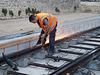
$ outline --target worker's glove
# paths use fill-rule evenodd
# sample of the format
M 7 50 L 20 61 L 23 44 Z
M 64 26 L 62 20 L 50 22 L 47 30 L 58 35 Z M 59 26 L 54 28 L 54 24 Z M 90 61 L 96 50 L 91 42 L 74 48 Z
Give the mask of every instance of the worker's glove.
M 42 39 L 46 38 L 46 36 L 47 35 L 43 34 L 41 36 Z
M 41 46 L 41 44 L 37 44 L 34 46 Z

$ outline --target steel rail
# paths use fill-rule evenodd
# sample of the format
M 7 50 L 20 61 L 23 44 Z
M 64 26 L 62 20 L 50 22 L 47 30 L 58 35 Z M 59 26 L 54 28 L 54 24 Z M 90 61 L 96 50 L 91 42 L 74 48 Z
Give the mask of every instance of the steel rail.
M 36 52 L 37 51 L 38 53 L 39 49 L 41 49 L 42 46 L 32 46 L 34 47 L 30 48 L 19 51 L 6 55 L 7 57 L 8 58 L 13 59 L 11 58 L 15 58 L 19 56 L 27 54 L 31 52 Z M 94 28 L 81 32 L 79 32 L 70 36 L 71 37 L 66 37 L 62 39 L 57 40 L 56 43 L 59 43 L 65 40 L 70 40 L 70 38 L 76 37 L 80 35 L 84 35 L 84 33 L 87 33 L 100 28 L 100 27 L 96 27 L 98 28 Z M 4 61 L 3 57 L 0 57 L 0 63 L 4 62 Z M 46 44 L 45 47 L 49 46 L 49 44 Z
M 51 75 L 65 75 L 71 71 L 75 68 L 79 66 L 81 66 L 94 59 L 98 56 L 100 55 L 100 46 L 94 49 L 88 53 L 85 54 L 73 61 L 58 68 L 57 70 L 50 74 Z
M 62 66 L 61 67 L 57 68 L 57 70 L 52 73 L 50 75 L 65 75 L 67 72 L 70 72 L 70 70 L 72 70 L 71 68 L 73 68 L 75 65 L 74 66 L 72 65 L 73 63 L 72 62 L 76 63 L 76 61 L 75 60 L 67 59 L 66 58 L 61 58 L 61 57 L 59 57 L 60 60 L 69 61 L 71 64 L 67 64 Z M 24 49 L 25 50 L 20 51 L 7 55 L 7 58 L 16 58 L 18 56 L 24 55 L 30 53 L 30 52 L 34 52 L 35 53 L 35 52 L 38 52 L 40 48 L 43 46 L 39 46 L 37 47 L 37 46 L 35 46 L 33 48 Z M 57 41 L 56 41 L 56 44 L 57 42 L 62 42 L 62 40 L 64 41 L 64 40 L 69 39 L 76 36 L 80 36 L 76 34 L 76 35 L 72 35 L 72 36 L 70 36 L 70 38 L 68 37 L 67 38 L 64 38 Z M 15 73 L 15 75 L 18 75 L 17 72 L 9 71 L 10 75 L 11 73 L 14 74 Z M 3 60 L 3 57 L 0 57 L 0 64 L 2 62 L 5 61 Z M 66 67 L 70 66 L 71 67 L 70 70 L 68 70 L 66 71 Z M 81 34 L 89 31 L 85 31 L 80 33 Z M 50 58 L 54 58 L 54 59 L 58 57 L 50 57 Z M 47 44 L 45 46 L 48 46 L 49 44 Z M 57 74 L 52 74 L 57 72 Z M 96 52 L 100 54 L 100 52 Z M 95 29 L 92 29 L 92 30 L 95 30 Z M 83 61 L 80 62 L 83 63 Z M 79 65 L 79 63 L 77 65 Z M 58 70 L 60 71 L 58 72 Z M 25 75 L 27 75 L 26 73 Z M 78 61 L 80 58 L 77 61 Z M 90 30 L 91 31 L 91 30 Z M 75 62 L 74 61 L 75 61 Z M 71 65 L 71 66 L 70 65 Z M 22 74 L 23 75 L 23 74 Z
M 11 59 L 16 58 L 19 56 L 21 56 L 27 54 L 31 52 L 35 52 L 40 50 L 39 49 L 43 46 L 37 46 L 39 47 L 35 46 L 32 48 L 30 48 L 19 51 L 6 55 L 6 57 Z M 3 57 L 0 57 L 0 63 L 4 62 L 4 61 Z

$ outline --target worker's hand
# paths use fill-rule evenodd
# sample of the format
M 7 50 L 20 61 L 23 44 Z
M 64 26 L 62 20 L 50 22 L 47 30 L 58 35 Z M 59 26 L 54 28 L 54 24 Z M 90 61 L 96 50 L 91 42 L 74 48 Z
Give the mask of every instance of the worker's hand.
M 41 38 L 45 38 L 46 36 L 47 35 L 43 34 L 42 33 Z

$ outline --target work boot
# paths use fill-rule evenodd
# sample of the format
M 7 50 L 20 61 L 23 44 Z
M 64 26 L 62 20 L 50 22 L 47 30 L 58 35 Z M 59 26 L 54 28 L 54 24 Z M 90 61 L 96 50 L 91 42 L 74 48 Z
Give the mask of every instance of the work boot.
M 48 56 L 50 56 L 54 55 L 54 53 L 48 53 Z
M 54 55 L 55 51 L 53 51 L 49 50 L 48 53 L 49 57 L 50 56 Z

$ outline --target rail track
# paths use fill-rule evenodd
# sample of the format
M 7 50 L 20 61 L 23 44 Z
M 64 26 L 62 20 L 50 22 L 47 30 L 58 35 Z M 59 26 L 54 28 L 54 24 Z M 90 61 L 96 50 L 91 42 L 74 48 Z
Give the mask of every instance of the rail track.
M 78 33 L 69 37 L 64 38 L 60 40 L 56 41 L 56 52 L 55 54 L 51 56 L 47 55 L 45 55 L 48 49 L 49 44 L 46 44 L 45 46 L 45 50 L 42 50 L 41 52 L 41 46 L 30 48 L 27 50 L 28 49 L 21 51 L 20 51 L 16 53 L 16 52 L 12 54 L 7 56 L 7 57 L 12 59 L 12 60 L 16 62 L 22 59 L 28 58 L 29 60 L 28 64 L 27 66 L 23 68 L 24 67 L 18 67 L 19 69 L 19 71 L 8 70 L 7 72 L 8 74 L 17 75 L 49 75 L 47 74 L 52 75 L 67 75 L 65 74 L 69 73 L 76 68 L 80 66 L 82 66 L 89 62 L 90 61 L 94 59 L 100 55 L 100 27 L 96 28 L 95 28 L 84 32 Z M 4 62 L 3 58 L 1 56 L 0 61 L 0 63 L 3 64 Z
M 67 24 L 61 25 L 63 26 L 58 26 L 57 30 L 57 34 L 56 38 L 60 40 L 58 40 L 56 41 L 55 48 L 55 54 L 51 56 L 49 55 L 47 55 L 49 46 L 49 43 L 46 44 L 44 48 L 45 49 L 41 49 L 42 46 L 34 46 L 37 39 L 40 31 L 36 30 L 34 34 L 33 31 L 30 31 L 26 33 L 17 34 L 5 37 L 0 37 L 0 74 L 5 75 L 43 75 L 65 75 L 69 73 L 71 73 L 76 70 L 80 67 L 84 67 L 84 65 L 93 60 L 97 58 L 100 54 L 100 17 L 95 17 L 97 18 L 93 18 L 77 22 Z M 5 65 L 5 62 L 2 56 L 2 52 L 5 53 L 6 57 L 10 59 L 17 64 L 15 67 L 18 66 L 17 68 L 19 69 L 18 71 L 12 70 L 9 66 Z

